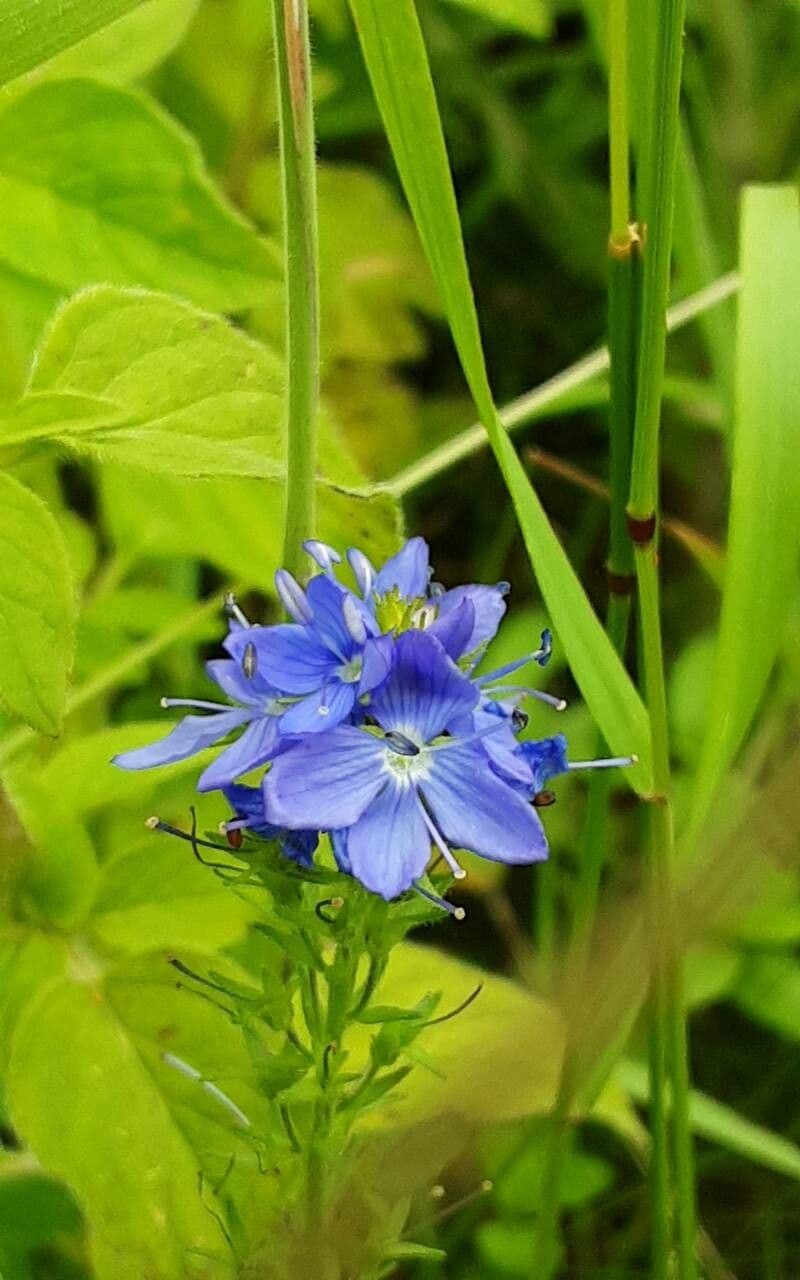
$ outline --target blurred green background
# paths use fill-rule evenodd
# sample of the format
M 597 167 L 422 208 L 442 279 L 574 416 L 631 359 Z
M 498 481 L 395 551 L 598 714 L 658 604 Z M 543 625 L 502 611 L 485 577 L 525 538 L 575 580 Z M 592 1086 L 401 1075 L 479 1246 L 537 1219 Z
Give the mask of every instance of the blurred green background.
M 8 1280 L 213 1276 L 219 1231 L 198 1173 L 219 1179 L 231 1140 L 210 1106 L 158 1062 L 170 1022 L 206 1068 L 241 1077 L 246 1063 L 235 1035 L 177 993 L 162 961 L 165 950 L 248 959 L 242 941 L 249 910 L 169 843 L 146 838 L 141 821 L 152 811 L 185 822 L 196 765 L 125 777 L 106 766 L 112 753 L 161 731 L 160 696 L 197 694 L 221 632 L 220 593 L 235 583 L 252 616 L 276 616 L 270 589 L 281 546 L 281 478 L 249 460 L 263 420 L 278 439 L 283 309 L 275 97 L 267 0 L 151 0 L 5 87 L 0 100 L 0 362 L 5 466 L 48 505 L 63 536 L 78 594 L 77 643 L 63 736 L 56 741 L 19 726 L 17 715 L 45 729 L 48 715 L 12 705 L 2 724 L 0 1007 L 0 1278 Z M 563 1178 L 562 1276 L 619 1279 L 647 1274 L 645 1041 L 638 1019 L 648 955 L 636 953 L 641 853 L 638 807 L 622 781 L 615 784 L 597 955 L 585 990 L 564 997 L 562 958 L 585 819 L 585 783 L 567 777 L 545 819 L 554 855 L 546 868 L 517 872 L 471 859 L 465 925 L 424 936 L 453 955 L 445 962 L 415 950 L 395 981 L 406 999 L 449 977 L 459 997 L 477 967 L 528 986 L 530 997 L 487 976 L 481 1023 L 456 1022 L 427 1052 L 447 1058 L 448 1086 L 413 1111 L 420 1123 L 453 1108 L 456 1155 L 444 1168 L 422 1160 L 413 1205 L 414 1238 L 447 1251 L 447 1260 L 405 1258 L 388 1275 L 472 1280 L 528 1276 L 547 1121 L 559 1061 L 554 1008 L 601 1039 L 602 1090 L 576 1118 Z M 495 658 L 527 649 L 547 622 L 501 479 L 486 447 L 422 480 L 413 464 L 469 427 L 474 418 L 434 285 L 402 195 L 344 0 L 312 0 L 319 181 L 324 420 L 319 534 L 382 558 L 397 545 L 399 523 L 428 537 L 440 580 L 511 580 L 511 612 Z M 800 1274 L 800 902 L 798 890 L 800 600 L 795 577 L 777 664 L 743 753 L 724 785 L 702 854 L 681 869 L 687 896 L 686 952 L 703 1265 L 710 1279 L 793 1280 Z M 505 406 L 605 342 L 608 213 L 605 6 L 600 0 L 421 0 L 419 7 L 446 132 L 493 390 Z M 681 300 L 736 269 L 741 185 L 795 179 L 800 158 L 800 8 L 795 0 L 689 0 L 671 297 Z M 727 522 L 736 310 L 729 298 L 669 338 L 663 437 L 663 604 L 676 789 L 679 801 L 691 788 L 708 712 Z M 598 611 L 605 609 L 607 383 L 603 373 L 573 377 L 563 396 L 522 412 L 518 443 L 548 513 Z M 47 396 L 119 394 L 143 324 L 153 366 L 134 410 L 157 427 L 115 442 L 54 427 Z M 577 759 L 595 753 L 595 733 L 556 640 L 547 688 L 572 702 L 559 722 Z M 50 644 L 53 683 L 66 681 L 65 602 L 45 639 L 27 632 L 24 611 L 2 613 L 6 647 Z M 168 337 L 198 343 L 188 410 L 172 400 Z M 235 1200 L 237 1244 L 245 1256 L 257 1240 L 258 1205 L 242 1168 Z M 220 478 L 193 428 L 199 414 L 208 438 L 235 433 L 242 463 Z M 236 337 L 209 335 L 184 303 L 120 293 L 155 289 L 236 321 Z M 168 457 L 157 431 L 161 401 L 183 432 Z M 254 367 L 266 388 L 249 412 L 235 397 Z M 79 290 L 105 282 L 112 291 L 70 303 L 49 331 L 53 310 Z M 215 797 L 201 798 L 201 820 L 213 828 L 224 815 Z M 190 1264 L 175 1241 L 199 1242 Z M 88 1232 L 105 1241 L 90 1262 Z M 71 400 L 78 421 L 96 410 Z M 150 1231 L 146 1263 L 134 1247 Z

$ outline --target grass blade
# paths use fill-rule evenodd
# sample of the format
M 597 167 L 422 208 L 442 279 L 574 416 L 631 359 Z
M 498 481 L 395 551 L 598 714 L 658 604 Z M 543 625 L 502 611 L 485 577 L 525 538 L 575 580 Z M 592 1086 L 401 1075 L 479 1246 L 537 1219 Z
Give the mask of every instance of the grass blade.
M 797 357 L 797 334 L 800 330 L 800 228 L 797 193 L 793 187 L 748 187 L 743 196 L 741 239 L 741 289 L 735 376 L 735 413 L 727 564 L 714 680 L 690 823 L 690 837 L 696 836 L 709 811 L 717 785 L 732 762 L 755 713 L 785 635 L 800 545 L 800 366 Z
M 627 775 L 638 791 L 650 790 L 649 728 L 642 702 L 594 611 L 553 530 L 498 415 L 489 386 L 452 181 L 427 55 L 413 0 L 395 0 L 389 5 L 376 0 L 350 0 L 370 78 L 411 210 L 440 291 L 466 379 L 513 502 L 537 582 L 578 685 L 607 742 L 615 753 L 636 752 L 641 764 Z

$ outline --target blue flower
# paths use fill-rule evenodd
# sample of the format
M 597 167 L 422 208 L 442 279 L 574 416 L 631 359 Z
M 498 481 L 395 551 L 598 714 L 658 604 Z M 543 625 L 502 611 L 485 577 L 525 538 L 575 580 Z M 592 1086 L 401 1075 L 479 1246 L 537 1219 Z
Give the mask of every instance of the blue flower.
M 505 598 L 510 586 L 504 582 L 493 586 L 474 584 L 447 590 L 432 580 L 428 545 L 422 537 L 413 537 L 376 572 L 367 557 L 353 548 L 348 553 L 348 560 L 368 608 L 383 622 L 418 626 L 438 638 L 454 661 L 483 649 L 495 635 L 506 610 Z
M 253 646 L 260 667 L 269 672 L 270 680 L 286 695 L 290 695 L 294 704 L 281 715 L 280 732 L 287 735 L 324 732 L 349 718 L 359 699 L 369 694 L 385 680 L 391 665 L 391 637 L 379 635 L 376 621 L 362 601 L 325 572 L 312 577 L 305 591 L 283 570 L 275 581 L 282 599 L 289 607 L 295 622 L 254 628 L 233 637 L 234 651 L 241 657 L 249 643 Z
M 491 768 L 481 737 L 471 731 L 463 737 L 450 729 L 474 712 L 480 694 L 474 685 L 453 663 L 438 640 L 427 632 L 411 630 L 398 635 L 394 643 L 394 660 L 389 678 L 373 695 L 369 708 L 372 727 L 341 726 L 292 744 L 274 762 L 264 781 L 264 811 L 267 822 L 298 831 L 312 825 L 335 833 L 338 858 L 369 889 L 390 900 L 409 889 L 424 872 L 434 845 L 459 878 L 462 874 L 450 847 L 465 848 L 491 859 L 516 864 L 530 863 L 547 857 L 547 845 L 539 818 L 525 798 Z M 499 718 L 488 731 L 505 728 Z
M 222 751 L 200 776 L 197 790 L 208 791 L 223 787 L 242 775 L 272 759 L 280 748 L 280 717 L 286 712 L 286 704 L 273 684 L 265 676 L 249 636 L 257 629 L 242 625 L 235 616 L 223 646 L 233 657 L 211 661 L 206 664 L 208 674 L 235 705 L 197 699 L 163 698 L 162 707 L 188 707 L 208 713 L 203 715 L 186 715 L 161 741 L 116 755 L 112 762 L 122 769 L 142 770 L 182 760 L 218 743 L 238 729 L 245 729 L 240 737 Z
M 237 784 L 223 787 L 224 794 L 236 816 L 224 824 L 226 832 L 230 831 L 245 830 L 265 840 L 278 840 L 283 853 L 292 860 L 305 867 L 311 867 L 319 836 L 317 830 L 291 830 L 268 823 L 264 813 L 264 800 L 261 788 Z

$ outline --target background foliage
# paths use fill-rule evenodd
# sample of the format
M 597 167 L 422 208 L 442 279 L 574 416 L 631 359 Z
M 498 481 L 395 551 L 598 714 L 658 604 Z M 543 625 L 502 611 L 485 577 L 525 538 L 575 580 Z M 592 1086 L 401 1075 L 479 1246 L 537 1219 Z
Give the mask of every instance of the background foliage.
M 270 615 L 282 524 L 284 356 L 276 106 L 265 0 L 0 0 L 0 460 L 0 758 L 5 792 L 0 817 L 0 1274 L 4 1280 L 158 1280 L 260 1274 L 273 1187 L 214 1100 L 163 1062 L 168 1049 L 216 1079 L 249 1115 L 263 1108 L 239 1031 L 211 1005 L 177 988 L 167 953 L 241 977 L 277 970 L 277 951 L 245 941 L 256 904 L 227 891 L 177 844 L 146 835 L 148 813 L 185 821 L 196 763 L 128 776 L 107 767 L 112 753 L 156 736 L 159 696 L 195 692 L 218 639 L 222 590 L 235 584 L 252 612 Z M 593 754 L 596 723 L 615 749 L 639 751 L 634 788 L 649 787 L 647 726 L 639 699 L 580 589 L 605 610 L 607 366 L 583 355 L 604 342 L 607 220 L 606 5 L 588 0 L 418 0 L 459 206 L 452 204 L 436 109 L 404 2 L 312 0 L 319 169 L 323 392 L 318 490 L 319 536 L 382 558 L 396 547 L 403 522 L 429 537 L 441 580 L 513 580 L 510 620 L 493 658 L 526 648 L 548 619 L 557 635 L 548 688 L 573 701 L 561 721 L 575 758 Z M 798 755 L 800 494 L 798 490 L 800 244 L 796 192 L 800 15 L 794 0 L 690 2 L 676 192 L 673 300 L 724 281 L 668 342 L 663 433 L 663 606 L 692 1053 L 703 1267 L 710 1276 L 792 1280 L 800 1266 Z M 585 1067 L 562 1182 L 564 1276 L 641 1275 L 647 1254 L 644 1038 L 639 1016 L 646 984 L 639 807 L 622 779 L 612 797 L 597 948 L 579 992 L 564 984 L 561 962 L 581 859 L 586 790 L 567 778 L 546 817 L 554 858 L 532 874 L 471 862 L 465 925 L 428 931 L 400 947 L 386 982 L 386 1003 L 413 1003 L 434 987 L 455 1005 L 482 979 L 481 997 L 456 1020 L 422 1033 L 423 1058 L 397 1099 L 371 1115 L 413 1241 L 387 1274 L 460 1279 L 526 1276 L 566 1028 L 577 1029 Z M 643 128 L 645 93 L 632 31 L 633 133 Z M 200 821 L 212 829 L 223 815 L 215 798 L 201 797 Z M 508 488 L 491 459 L 462 375 L 494 444 Z M 460 213 L 483 345 L 457 240 Z M 391 99 L 391 76 L 406 80 L 405 100 Z M 493 407 L 518 433 L 515 454 Z M 494 1187 L 456 1209 L 488 1177 Z

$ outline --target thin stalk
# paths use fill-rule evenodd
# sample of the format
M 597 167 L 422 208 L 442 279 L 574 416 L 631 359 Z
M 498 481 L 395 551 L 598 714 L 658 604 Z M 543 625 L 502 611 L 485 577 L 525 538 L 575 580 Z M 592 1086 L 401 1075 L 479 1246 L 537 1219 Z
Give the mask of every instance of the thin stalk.
M 628 105 L 627 0 L 609 0 L 609 115 L 611 222 L 609 241 L 608 317 L 610 372 L 609 434 L 610 438 L 609 496 L 610 500 L 607 631 L 619 655 L 624 656 L 627 641 L 632 585 L 632 552 L 627 530 L 625 504 L 629 492 L 634 411 L 635 407 L 638 264 L 635 235 L 630 226 L 630 190 Z M 557 1255 L 562 1174 L 570 1137 L 569 1119 L 577 1090 L 579 1064 L 574 1032 L 567 1018 L 568 1034 L 558 1094 L 547 1139 L 532 1260 L 531 1280 L 550 1280 Z M 590 778 L 584 836 L 567 965 L 569 1009 L 574 1006 L 569 991 L 581 989 L 595 920 L 608 833 L 608 803 L 612 781 L 610 773 L 598 771 Z
M 302 541 L 315 533 L 315 486 L 319 376 L 318 235 L 314 131 L 308 11 L 306 0 L 272 0 L 273 24 L 278 94 L 280 147 L 283 199 L 285 260 L 287 403 L 287 472 L 283 564 L 298 574 L 303 570 Z
M 512 432 L 530 423 L 538 417 L 551 413 L 574 392 L 609 369 L 610 359 L 608 347 L 601 347 L 587 354 L 560 372 L 499 409 L 499 418 L 506 430 Z M 484 426 L 476 423 L 433 450 L 397 474 L 387 482 L 387 488 L 399 498 L 418 489 L 450 468 L 489 446 Z M 730 272 L 711 283 L 703 289 L 673 305 L 667 313 L 667 331 L 674 332 L 736 294 L 742 284 L 738 273 Z
M 666 1097 L 662 1067 L 665 1055 L 670 1077 L 672 1100 L 671 1118 L 674 1159 L 679 1280 L 696 1280 L 696 1217 L 693 1144 L 689 1118 L 689 1085 L 686 1030 L 681 965 L 676 945 L 674 838 L 670 793 L 669 746 L 658 576 L 654 542 L 636 546 L 635 558 L 640 608 L 640 633 L 645 692 L 651 726 L 654 790 L 648 809 L 652 904 L 651 913 L 654 930 L 653 1039 L 651 1043 L 651 1087 L 653 1130 L 654 1224 L 654 1276 L 661 1280 L 663 1261 L 656 1253 L 656 1234 L 664 1211 L 662 1183 L 666 1161 Z
M 641 212 L 646 236 L 636 415 L 629 511 L 637 519 L 648 519 L 657 507 L 660 411 L 665 352 L 665 314 L 668 297 L 675 188 L 676 155 L 679 132 L 679 109 L 685 0 L 661 0 L 652 8 L 657 22 L 653 88 L 644 143 Z

